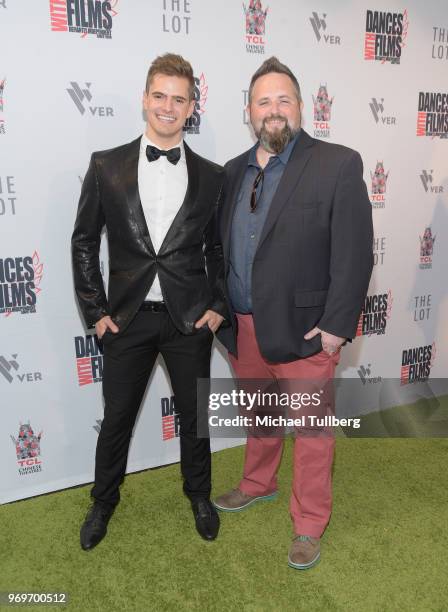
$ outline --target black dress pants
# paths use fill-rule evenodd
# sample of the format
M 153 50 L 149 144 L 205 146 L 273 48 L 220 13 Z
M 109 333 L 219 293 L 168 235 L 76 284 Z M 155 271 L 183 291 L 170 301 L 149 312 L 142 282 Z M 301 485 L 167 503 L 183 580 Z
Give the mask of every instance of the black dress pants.
M 105 403 L 104 417 L 97 442 L 95 472 L 95 483 L 91 493 L 94 499 L 115 506 L 120 498 L 119 487 L 124 478 L 130 441 L 136 417 L 156 359 L 160 351 L 166 364 L 175 398 L 176 409 L 180 416 L 180 440 L 181 470 L 184 481 L 184 492 L 192 500 L 202 497 L 209 498 L 211 490 L 211 460 L 209 439 L 197 439 L 197 378 L 208 378 L 210 374 L 210 361 L 213 333 L 206 327 L 189 336 L 181 334 L 175 327 L 168 313 L 139 311 L 123 334 L 115 337 L 108 331 L 103 338 L 104 353 L 103 370 L 103 392 Z M 206 419 L 207 406 L 203 406 L 203 413 Z

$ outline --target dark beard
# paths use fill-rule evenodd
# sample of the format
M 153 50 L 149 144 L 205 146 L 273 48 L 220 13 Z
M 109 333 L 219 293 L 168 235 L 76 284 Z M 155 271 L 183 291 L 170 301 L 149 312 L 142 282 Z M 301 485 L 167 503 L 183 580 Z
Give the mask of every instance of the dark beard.
M 300 128 L 293 131 L 284 117 L 277 115 L 272 115 L 263 120 L 262 126 L 259 131 L 255 133 L 259 140 L 262 147 L 267 151 L 271 153 L 278 154 L 282 152 L 298 132 Z M 266 121 L 271 120 L 272 119 L 279 119 L 284 121 L 285 125 L 280 129 L 276 129 L 271 132 L 266 129 Z

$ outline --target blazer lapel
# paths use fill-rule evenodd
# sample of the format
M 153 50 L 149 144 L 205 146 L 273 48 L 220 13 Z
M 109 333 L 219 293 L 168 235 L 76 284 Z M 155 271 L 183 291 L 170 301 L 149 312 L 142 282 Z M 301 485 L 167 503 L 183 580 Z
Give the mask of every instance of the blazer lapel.
M 226 186 L 230 184 L 229 192 L 226 196 L 226 205 L 223 211 L 223 215 L 225 215 L 223 222 L 224 229 L 222 238 L 223 242 L 223 250 L 228 259 L 230 252 L 230 241 L 231 229 L 237 198 L 247 167 L 250 151 L 250 149 L 240 162 L 233 177 L 229 177 L 226 182 Z
M 199 188 L 199 170 L 198 157 L 188 146 L 184 140 L 184 146 L 187 169 L 188 181 L 187 188 L 183 202 L 166 234 L 159 251 L 160 255 L 167 250 L 174 239 L 179 236 L 179 231 L 192 207 L 196 201 Z
M 135 223 L 143 237 L 144 242 L 152 253 L 155 254 L 155 252 L 150 236 L 141 202 L 138 187 L 138 168 L 140 145 L 141 139 L 140 137 L 129 144 L 129 151 L 124 164 L 124 184 L 127 198 L 128 206 Z
M 273 227 L 278 217 L 293 191 L 296 187 L 307 164 L 311 156 L 314 143 L 312 138 L 306 132 L 302 130 L 290 157 L 273 198 L 271 204 L 260 238 L 257 249 L 257 252 Z

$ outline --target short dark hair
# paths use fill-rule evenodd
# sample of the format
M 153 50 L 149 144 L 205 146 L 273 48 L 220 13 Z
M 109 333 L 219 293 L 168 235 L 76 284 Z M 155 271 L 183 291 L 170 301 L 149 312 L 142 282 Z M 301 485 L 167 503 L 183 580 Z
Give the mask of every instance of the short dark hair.
M 251 102 L 252 93 L 254 85 L 257 79 L 270 73 L 286 74 L 291 80 L 295 88 L 297 97 L 299 102 L 302 100 L 301 95 L 300 87 L 297 79 L 289 67 L 279 61 L 277 57 L 273 56 L 264 61 L 264 62 L 253 75 L 251 79 L 248 93 L 249 103 Z
M 167 53 L 157 57 L 152 63 L 148 71 L 145 90 L 147 94 L 153 77 L 157 74 L 161 74 L 169 76 L 175 76 L 187 79 L 189 84 L 189 94 L 190 100 L 194 99 L 194 94 L 195 84 L 192 66 L 189 62 L 179 55 L 171 53 Z

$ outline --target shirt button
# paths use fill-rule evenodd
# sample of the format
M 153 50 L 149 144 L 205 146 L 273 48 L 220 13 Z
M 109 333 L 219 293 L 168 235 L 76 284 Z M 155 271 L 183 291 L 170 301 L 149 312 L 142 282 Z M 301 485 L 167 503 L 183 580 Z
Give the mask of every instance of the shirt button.
M 252 233 L 250 236 L 251 239 L 254 239 L 255 237 L 255 233 Z

